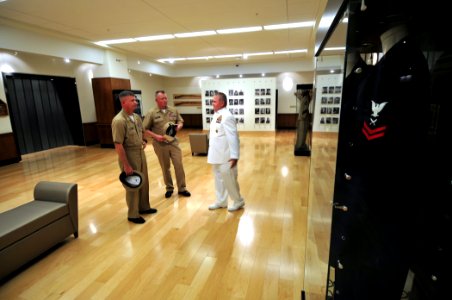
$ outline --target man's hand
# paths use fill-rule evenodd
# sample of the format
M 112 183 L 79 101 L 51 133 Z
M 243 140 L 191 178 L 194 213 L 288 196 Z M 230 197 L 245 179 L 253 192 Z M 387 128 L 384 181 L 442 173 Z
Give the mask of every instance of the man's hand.
M 166 138 L 162 135 L 157 135 L 156 137 L 157 141 L 162 142 L 167 142 Z
M 129 175 L 133 174 L 133 170 L 134 171 L 132 167 L 128 164 L 125 164 L 124 167 L 124 172 L 128 175 Z
M 230 164 L 230 168 L 234 168 L 237 164 L 238 160 L 236 159 L 231 159 L 229 160 Z

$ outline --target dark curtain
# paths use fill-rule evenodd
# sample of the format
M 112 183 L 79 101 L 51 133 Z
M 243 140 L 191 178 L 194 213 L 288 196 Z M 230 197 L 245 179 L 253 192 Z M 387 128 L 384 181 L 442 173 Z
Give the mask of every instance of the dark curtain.
M 13 74 L 5 76 L 6 95 L 11 114 L 12 127 L 18 143 L 21 154 L 25 154 L 68 145 L 83 145 L 83 131 L 77 93 L 74 78 L 56 77 L 31 75 L 27 74 Z

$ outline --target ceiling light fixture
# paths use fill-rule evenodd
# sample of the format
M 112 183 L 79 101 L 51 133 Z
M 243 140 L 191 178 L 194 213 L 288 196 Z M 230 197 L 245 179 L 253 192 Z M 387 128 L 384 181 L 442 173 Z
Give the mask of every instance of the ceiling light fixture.
M 284 54 L 301 53 L 306 53 L 307 51 L 307 49 L 298 49 L 294 50 L 290 50 L 280 51 L 275 51 L 274 54 Z
M 147 36 L 135 38 L 136 41 L 141 41 L 139 42 L 148 41 L 155 41 L 159 40 L 174 39 L 175 37 L 174 35 L 170 34 L 163 34 L 165 35 L 161 35 Z
M 330 51 L 343 50 L 345 50 L 345 47 L 341 46 L 343 47 L 327 47 L 322 50 Z
M 167 62 L 172 64 L 177 61 L 184 61 L 188 59 L 185 58 L 167 58 L 163 59 L 159 59 L 156 61 L 163 63 Z
M 315 22 L 313 21 L 307 21 L 305 22 L 290 23 L 282 24 L 269 25 L 263 26 L 264 30 L 277 30 L 284 29 L 301 28 L 310 27 L 314 26 Z
M 238 57 L 242 57 L 242 54 L 233 54 L 229 55 L 222 55 L 214 56 L 212 57 L 218 59 L 225 58 L 231 58 Z
M 282 24 L 267 25 L 261 26 L 255 26 L 239 28 L 222 29 L 193 32 L 170 34 L 156 35 L 150 36 L 146 36 L 134 38 L 129 38 L 109 40 L 95 42 L 93 43 L 98 45 L 106 47 L 107 45 L 116 44 L 149 41 L 154 41 L 178 38 L 197 37 L 202 36 L 206 36 L 218 34 L 229 34 L 249 32 L 255 32 L 263 30 L 274 30 L 283 29 L 298 28 L 314 26 L 315 22 L 313 21 L 306 21 L 304 22 L 298 22 Z
M 212 56 L 205 56 L 201 57 L 187 57 L 186 60 L 208 60 L 212 58 Z
M 196 37 L 205 36 L 214 35 L 218 34 L 213 30 L 208 31 L 192 32 L 182 33 L 178 33 L 174 34 L 175 37 L 180 38 Z
M 124 38 L 126 39 L 120 39 L 108 40 L 96 42 L 94 43 L 101 46 L 104 46 L 114 44 L 129 43 L 136 42 L 136 40 L 131 38 Z
M 215 31 L 219 34 L 229 34 L 240 33 L 261 31 L 263 26 L 253 26 L 251 27 L 234 28 L 228 29 L 223 29 L 217 30 Z
M 246 53 L 243 55 L 248 57 L 251 56 L 257 56 L 268 55 L 272 55 L 274 54 L 273 51 L 269 51 L 271 52 L 262 52 L 250 53 Z
M 177 59 L 173 58 L 167 58 L 157 59 L 158 62 L 163 63 L 174 63 L 175 61 L 194 60 L 205 60 L 214 59 L 235 58 L 239 58 L 246 59 L 250 56 L 268 55 L 279 54 L 305 53 L 307 52 L 307 49 L 294 49 L 296 50 L 275 51 L 261 52 L 240 54 L 221 55 L 215 56 L 194 57 L 178 58 Z

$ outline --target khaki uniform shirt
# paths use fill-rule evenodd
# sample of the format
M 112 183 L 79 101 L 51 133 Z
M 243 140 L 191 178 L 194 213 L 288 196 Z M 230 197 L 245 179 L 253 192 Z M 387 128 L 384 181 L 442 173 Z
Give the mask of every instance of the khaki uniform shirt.
M 129 150 L 138 150 L 142 149 L 143 135 L 143 130 L 144 132 L 142 121 L 140 116 L 134 113 L 133 116 L 135 123 L 131 120 L 129 116 L 122 110 L 113 118 L 112 124 L 112 128 L 113 142 L 118 144 L 122 144 L 126 152 Z
M 165 133 L 164 129 L 166 123 L 171 122 L 176 124 L 185 122 L 182 117 L 176 108 L 168 106 L 164 113 L 160 108 L 157 107 L 153 109 L 149 110 L 145 117 L 143 124 L 145 129 L 147 129 L 159 135 L 164 135 Z

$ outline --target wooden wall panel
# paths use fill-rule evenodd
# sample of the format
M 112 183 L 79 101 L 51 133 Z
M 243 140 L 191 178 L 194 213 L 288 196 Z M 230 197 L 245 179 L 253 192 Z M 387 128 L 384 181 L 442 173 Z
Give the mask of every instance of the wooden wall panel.
M 201 129 L 203 128 L 202 119 L 202 114 L 182 114 L 182 116 L 184 120 L 184 128 L 188 128 Z
M 3 133 L 5 134 L 0 134 L 0 144 L 2 148 L 0 152 L 0 165 L 5 165 L 20 162 L 21 158 L 20 152 L 16 144 L 13 133 Z
M 85 145 L 89 145 L 98 144 L 99 142 L 99 136 L 97 130 L 97 123 L 93 122 L 94 123 L 84 123 L 83 125 L 84 139 Z
M 92 81 L 93 93 L 96 109 L 97 127 L 99 140 L 102 147 L 114 147 L 113 143 L 111 129 L 111 123 L 113 118 L 116 114 L 113 91 L 118 89 L 131 90 L 131 84 L 129 79 L 111 78 L 93 78 Z
M 297 126 L 297 122 L 298 114 L 277 114 L 276 119 L 276 129 L 296 129 Z

